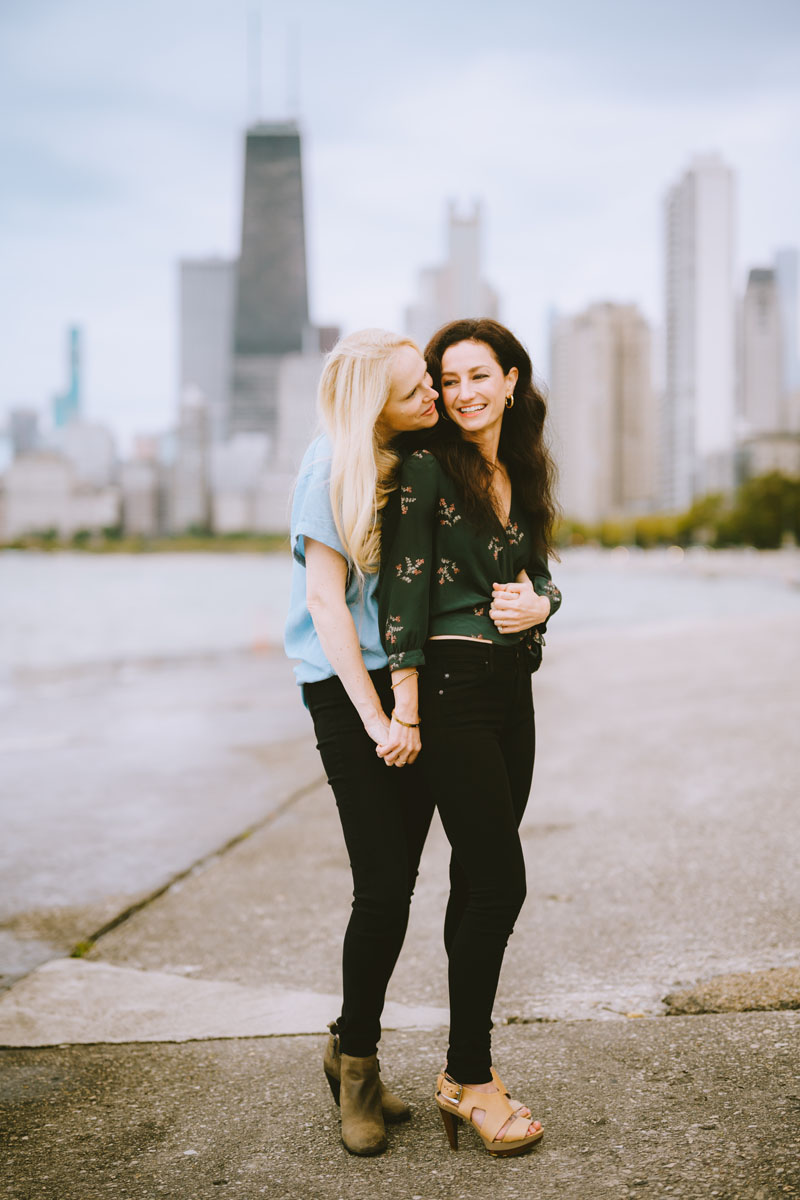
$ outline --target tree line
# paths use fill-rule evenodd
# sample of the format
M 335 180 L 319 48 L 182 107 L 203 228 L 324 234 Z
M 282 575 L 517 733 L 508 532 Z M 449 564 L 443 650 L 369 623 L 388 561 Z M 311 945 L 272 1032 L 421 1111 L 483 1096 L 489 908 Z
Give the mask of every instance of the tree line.
M 751 546 L 761 549 L 776 549 L 788 544 L 800 544 L 800 478 L 787 476 L 779 472 L 771 472 L 750 479 L 740 485 L 732 496 L 714 492 L 699 498 L 683 514 L 647 514 L 632 518 L 608 519 L 594 526 L 564 518 L 559 527 L 558 542 L 562 546 L 598 543 L 604 546 L 635 545 L 645 548 L 668 545 L 704 545 L 715 548 Z

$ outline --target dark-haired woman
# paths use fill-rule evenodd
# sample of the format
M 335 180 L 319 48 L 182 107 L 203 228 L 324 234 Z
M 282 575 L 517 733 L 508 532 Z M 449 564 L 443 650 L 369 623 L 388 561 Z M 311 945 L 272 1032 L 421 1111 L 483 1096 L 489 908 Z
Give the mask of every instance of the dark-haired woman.
M 380 592 L 381 627 L 396 690 L 396 720 L 422 729 L 422 762 L 453 852 L 445 940 L 449 963 L 450 1035 L 446 1068 L 437 1080 L 436 1096 L 451 1146 L 455 1149 L 459 1119 L 471 1120 L 492 1155 L 525 1154 L 543 1135 L 529 1110 L 511 1101 L 491 1061 L 491 1013 L 506 945 L 525 897 L 525 867 L 518 829 L 530 791 L 535 743 L 530 673 L 538 664 L 546 621 L 561 601 L 546 565 L 554 514 L 551 492 L 552 465 L 543 441 L 545 402 L 533 382 L 530 358 L 515 336 L 493 320 L 452 322 L 435 334 L 424 353 L 444 418 L 430 450 L 417 450 L 405 462 L 384 519 Z

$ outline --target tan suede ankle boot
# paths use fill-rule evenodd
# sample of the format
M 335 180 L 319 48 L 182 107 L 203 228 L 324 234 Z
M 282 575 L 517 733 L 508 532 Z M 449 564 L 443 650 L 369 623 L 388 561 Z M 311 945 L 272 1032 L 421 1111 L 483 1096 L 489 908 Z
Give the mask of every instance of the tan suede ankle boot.
M 335 1021 L 328 1026 L 331 1032 L 324 1053 L 323 1068 L 335 1101 L 338 1105 L 340 1101 L 341 1059 L 340 1041 L 336 1031 Z M 381 1080 L 380 1085 L 381 1104 L 384 1120 L 388 1123 L 398 1123 L 409 1119 L 411 1111 L 408 1105 L 401 1099 L 389 1091 Z M 380 1072 L 380 1062 L 378 1068 Z
M 351 1153 L 364 1156 L 381 1154 L 386 1148 L 387 1142 L 381 1104 L 380 1081 L 377 1055 L 366 1057 L 353 1057 L 343 1053 L 341 1059 L 340 1103 L 341 1109 L 341 1134 L 344 1145 Z

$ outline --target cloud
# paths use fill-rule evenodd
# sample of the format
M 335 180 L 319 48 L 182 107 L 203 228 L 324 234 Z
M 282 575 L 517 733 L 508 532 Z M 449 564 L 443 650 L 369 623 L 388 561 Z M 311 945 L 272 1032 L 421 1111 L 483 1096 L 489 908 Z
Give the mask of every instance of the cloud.
M 774 244 L 800 242 L 800 90 L 789 64 L 797 56 L 799 7 L 766 0 L 758 6 L 675 3 L 663 10 L 617 0 L 601 9 L 576 0 L 549 8 L 498 0 L 488 16 L 485 6 L 409 2 L 402 19 L 365 1 L 333 7 L 318 0 L 302 0 L 295 10 L 303 32 L 302 81 L 309 258 L 315 314 L 351 327 L 368 323 L 398 325 L 421 266 L 442 260 L 446 199 L 484 199 L 487 275 L 504 296 L 504 315 L 543 358 L 545 315 L 552 303 L 569 310 L 601 298 L 637 299 L 654 318 L 660 311 L 661 202 L 695 150 L 718 149 L 739 172 L 742 264 L 770 256 Z M 62 330 L 75 317 L 86 325 L 90 404 L 129 429 L 170 419 L 175 403 L 175 270 L 181 255 L 235 252 L 238 236 L 243 127 L 246 115 L 245 2 L 224 7 L 206 0 L 121 6 L 95 0 L 4 6 L 0 21 L 0 107 L 14 114 L 14 132 L 0 134 L 9 167 L 11 208 L 0 234 L 4 277 L 15 281 L 0 297 L 0 326 L 5 336 L 0 406 L 48 395 L 62 382 Z M 265 110 L 281 112 L 285 96 L 285 25 L 269 25 L 264 8 Z

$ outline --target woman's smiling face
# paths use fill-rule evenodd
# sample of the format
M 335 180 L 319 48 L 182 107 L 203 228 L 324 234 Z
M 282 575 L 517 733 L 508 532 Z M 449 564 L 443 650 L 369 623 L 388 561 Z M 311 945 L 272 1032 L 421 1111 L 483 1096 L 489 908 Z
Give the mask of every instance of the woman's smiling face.
M 424 360 L 416 348 L 409 345 L 400 345 L 393 356 L 390 393 L 379 419 L 379 425 L 384 434 L 390 437 L 403 432 L 410 432 L 433 427 L 440 417 L 435 404 L 438 394 L 431 385 L 431 378 Z
M 441 383 L 442 399 L 447 416 L 468 434 L 483 435 L 502 424 L 507 396 L 512 393 L 519 374 L 514 366 L 506 376 L 492 349 L 483 342 L 467 340 L 450 345 L 444 352 L 441 362 Z

